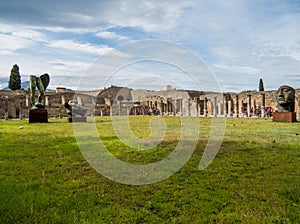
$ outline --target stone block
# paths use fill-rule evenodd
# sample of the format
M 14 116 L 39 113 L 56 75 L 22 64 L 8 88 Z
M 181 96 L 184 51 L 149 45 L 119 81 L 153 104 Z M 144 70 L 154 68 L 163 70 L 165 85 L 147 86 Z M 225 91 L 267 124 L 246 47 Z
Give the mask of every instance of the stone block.
M 86 117 L 68 117 L 67 120 L 69 123 L 76 122 L 87 122 L 87 121 Z
M 30 109 L 29 112 L 29 123 L 48 123 L 48 113 L 46 109 Z
M 296 113 L 294 112 L 274 112 L 273 115 L 273 122 L 294 122 L 298 121 L 296 119 Z

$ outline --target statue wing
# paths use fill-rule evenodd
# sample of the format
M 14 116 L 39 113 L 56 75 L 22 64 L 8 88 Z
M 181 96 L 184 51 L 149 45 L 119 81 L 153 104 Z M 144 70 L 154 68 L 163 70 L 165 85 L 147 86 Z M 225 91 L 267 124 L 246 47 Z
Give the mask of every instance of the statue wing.
M 41 74 L 40 78 L 43 84 L 44 88 L 45 91 L 46 89 L 49 84 L 50 80 L 50 76 L 46 73 L 42 75 Z

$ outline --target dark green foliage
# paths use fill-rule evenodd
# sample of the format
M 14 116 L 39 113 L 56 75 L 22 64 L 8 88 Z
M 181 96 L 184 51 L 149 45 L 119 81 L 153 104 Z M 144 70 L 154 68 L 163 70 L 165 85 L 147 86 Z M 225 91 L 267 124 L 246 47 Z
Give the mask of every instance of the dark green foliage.
M 261 78 L 259 82 L 259 91 L 264 91 L 264 86 L 262 78 Z
M 255 89 L 250 89 L 242 91 L 242 93 L 247 93 L 250 92 L 248 93 L 253 92 L 257 92 L 257 90 Z
M 19 72 L 19 68 L 17 64 L 15 64 L 11 70 L 11 71 L 8 87 L 12 90 L 17 90 L 21 89 L 21 77 Z

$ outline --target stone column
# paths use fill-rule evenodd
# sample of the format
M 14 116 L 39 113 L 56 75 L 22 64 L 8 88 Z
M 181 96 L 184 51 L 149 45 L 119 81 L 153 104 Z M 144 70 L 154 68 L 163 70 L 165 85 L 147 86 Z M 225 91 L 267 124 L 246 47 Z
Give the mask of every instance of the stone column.
M 222 102 L 219 102 L 218 105 L 219 110 L 218 108 L 218 114 L 221 115 L 223 114 L 222 109 Z
M 61 95 L 61 101 L 64 106 L 65 103 L 65 96 L 63 95 Z
M 204 115 L 206 118 L 207 114 L 207 99 L 205 96 L 204 101 Z
M 225 95 L 224 98 L 224 103 L 223 106 L 224 104 L 223 109 L 224 116 L 228 115 L 227 114 L 227 100 Z
M 247 100 L 247 116 L 250 117 L 251 111 L 251 95 L 250 94 L 246 96 L 248 97 Z
M 161 99 L 158 103 L 158 109 L 160 113 L 161 115 L 163 111 L 163 103 Z
M 80 105 L 82 105 L 82 100 L 80 96 L 77 96 L 77 103 Z
M 48 106 L 49 106 L 49 96 L 45 96 L 45 105 Z
M 27 94 L 26 97 L 25 101 L 26 107 L 29 107 L 30 106 L 29 97 Z
M 167 98 L 167 103 L 166 110 L 166 114 L 168 114 L 169 116 L 170 110 L 170 98 Z
M 300 120 L 300 94 L 298 94 L 298 111 L 297 112 L 298 116 L 298 120 Z
M 179 115 L 182 116 L 182 99 L 177 99 L 177 108 L 179 109 L 178 112 Z
M 196 101 L 196 116 L 199 116 L 200 114 L 200 99 L 199 98 L 195 98 L 194 101 Z
M 191 116 L 190 105 L 191 107 L 191 101 L 190 103 L 191 99 L 189 98 L 187 98 L 187 105 L 188 109 L 187 107 L 188 111 L 188 116 Z
M 232 102 L 230 99 L 228 102 L 228 116 L 230 117 L 232 111 L 231 107 L 232 109 Z
M 263 92 L 261 95 L 262 99 L 261 110 L 261 117 L 264 118 L 265 116 L 265 95 Z
M 239 105 L 238 100 L 239 98 L 237 94 L 236 96 L 234 108 L 236 109 L 234 109 L 235 111 L 234 112 L 236 117 L 239 117 Z
M 257 116 L 255 115 L 258 115 L 256 113 L 257 103 L 255 99 L 253 99 L 252 102 L 251 106 L 252 104 L 253 106 L 252 105 L 253 111 L 253 115 Z
M 213 106 L 213 115 L 216 116 L 217 116 L 217 97 L 214 97 Z
M 20 102 L 20 108 L 19 113 L 19 117 L 22 121 L 23 117 L 23 104 L 24 103 Z

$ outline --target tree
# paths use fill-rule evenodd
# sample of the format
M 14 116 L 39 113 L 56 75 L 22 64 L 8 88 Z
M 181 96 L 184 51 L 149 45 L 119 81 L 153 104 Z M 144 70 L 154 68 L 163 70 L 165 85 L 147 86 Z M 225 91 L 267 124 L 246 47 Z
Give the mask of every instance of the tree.
M 259 82 L 259 91 L 264 91 L 264 86 L 262 78 L 261 78 Z
M 11 71 L 8 87 L 12 90 L 17 90 L 21 89 L 21 77 L 19 73 L 19 68 L 17 64 L 15 64 L 11 70 Z

